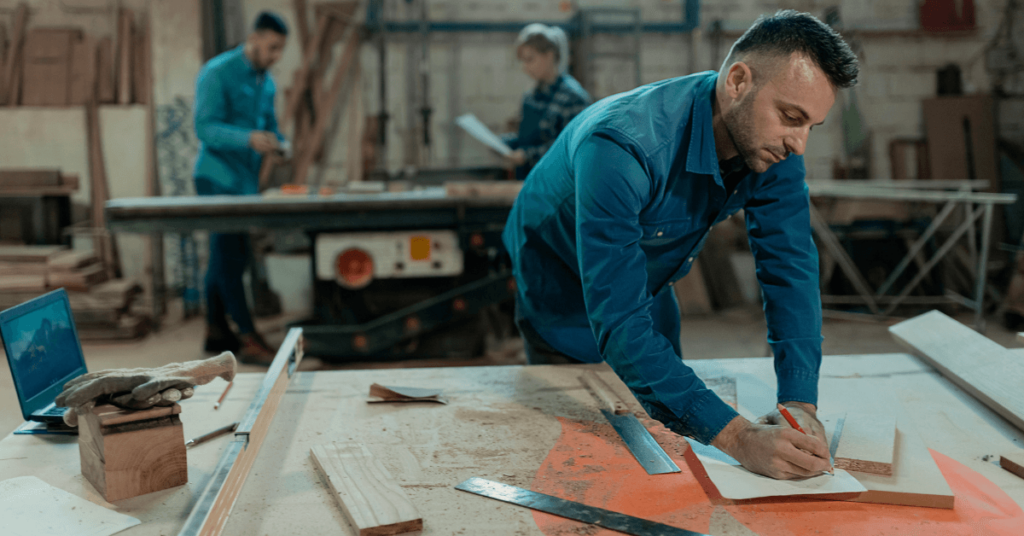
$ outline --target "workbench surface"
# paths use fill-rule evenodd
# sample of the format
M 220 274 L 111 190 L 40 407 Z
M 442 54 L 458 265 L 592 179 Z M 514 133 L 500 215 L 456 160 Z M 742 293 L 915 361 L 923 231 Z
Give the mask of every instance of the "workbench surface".
M 301 372 L 293 377 L 257 459 L 227 523 L 225 535 L 354 534 L 310 459 L 310 447 L 332 441 L 364 443 L 397 479 L 425 519 L 423 534 L 468 535 L 599 534 L 577 523 L 454 490 L 454 486 L 469 477 L 478 476 L 701 532 L 755 534 L 1018 534 L 1024 523 L 1024 480 L 998 467 L 998 455 L 1022 449 L 1024 434 L 912 356 L 900 354 L 825 357 L 822 368 L 820 404 L 822 413 L 858 408 L 894 413 L 901 423 L 912 421 L 957 496 L 954 510 L 795 499 L 740 504 L 723 499 L 692 475 L 684 440 L 656 426 L 651 431 L 683 471 L 676 474 L 649 476 L 641 469 L 598 411 L 599 403 L 577 378 L 587 367 L 597 370 L 637 412 L 641 408 L 605 365 L 407 369 Z M 140 519 L 143 523 L 120 534 L 130 535 L 172 535 L 178 532 L 229 439 L 222 437 L 188 450 L 189 485 L 108 504 L 81 476 L 77 443 L 73 436 L 8 436 L 0 442 L 0 480 L 31 474 L 59 488 Z M 702 378 L 735 376 L 741 413 L 753 417 L 774 407 L 775 382 L 771 358 L 688 361 Z M 185 438 L 194 437 L 241 418 L 263 375 L 240 374 L 220 411 L 211 410 L 225 383 L 219 381 L 197 388 L 195 397 L 182 403 Z M 367 404 L 370 383 L 389 385 L 444 388 L 451 403 Z

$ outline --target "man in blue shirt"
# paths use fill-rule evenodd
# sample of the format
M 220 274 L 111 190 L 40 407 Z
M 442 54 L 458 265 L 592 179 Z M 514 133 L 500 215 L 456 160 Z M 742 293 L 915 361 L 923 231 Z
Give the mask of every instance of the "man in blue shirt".
M 821 319 L 817 255 L 809 224 L 809 203 L 802 157 L 810 130 L 825 119 L 839 89 L 854 85 L 858 70 L 856 57 L 838 34 L 809 14 L 784 10 L 759 20 L 736 42 L 720 70 L 653 83 L 597 102 L 575 118 L 528 176 L 503 232 L 517 282 L 517 320 L 531 363 L 608 362 L 650 414 L 675 432 L 718 447 L 754 472 L 781 479 L 809 477 L 829 468 L 827 441 L 816 415 L 818 373 L 821 357 Z M 774 350 L 779 402 L 787 406 L 809 436 L 791 429 L 775 411 L 751 424 L 709 390 L 681 360 L 679 313 L 670 285 L 688 273 L 712 226 L 743 208 L 763 296 L 769 343 Z
M 202 145 L 193 172 L 198 195 L 254 195 L 258 193 L 258 176 L 263 156 L 279 150 L 284 140 L 278 129 L 274 108 L 275 84 L 266 70 L 281 58 L 288 32 L 283 20 L 276 14 L 264 11 L 256 19 L 254 29 L 244 44 L 211 59 L 199 73 L 194 110 L 194 122 L 197 136 Z M 207 304 L 207 332 L 204 349 L 210 352 L 237 351 L 242 361 L 269 364 L 275 355 L 255 329 L 245 296 L 242 277 L 251 254 L 247 235 L 211 233 L 209 263 L 205 280 Z M 229 315 L 239 329 L 239 336 L 235 336 L 226 320 L 225 314 Z

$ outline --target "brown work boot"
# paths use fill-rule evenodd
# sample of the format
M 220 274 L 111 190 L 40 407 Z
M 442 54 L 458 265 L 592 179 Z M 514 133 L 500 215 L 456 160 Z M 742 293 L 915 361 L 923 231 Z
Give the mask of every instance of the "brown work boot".
M 269 349 L 258 335 L 254 333 L 243 334 L 239 337 L 240 347 L 237 358 L 243 363 L 250 364 L 268 366 L 273 362 L 275 356 L 273 352 Z

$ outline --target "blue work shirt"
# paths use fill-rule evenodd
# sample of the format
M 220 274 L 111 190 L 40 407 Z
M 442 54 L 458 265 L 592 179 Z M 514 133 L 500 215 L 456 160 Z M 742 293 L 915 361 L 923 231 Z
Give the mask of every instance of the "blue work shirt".
M 522 318 L 554 349 L 583 362 L 608 362 L 652 417 L 676 432 L 709 444 L 737 413 L 710 390 L 681 359 L 677 305 L 670 285 L 688 273 L 713 226 L 743 208 L 762 294 L 770 344 L 774 352 L 779 401 L 817 402 L 817 385 L 821 356 L 821 311 L 817 251 L 811 235 L 808 194 L 802 157 L 791 156 L 760 174 L 747 171 L 733 191 L 727 191 L 720 172 L 712 124 L 712 102 L 717 73 L 709 72 L 658 82 L 603 99 L 585 110 L 569 125 L 524 182 L 502 235 L 511 257 Z
M 194 111 L 194 123 L 200 146 L 193 173 L 194 177 L 208 179 L 227 191 L 237 195 L 249 195 L 258 193 L 258 176 L 263 157 L 248 145 L 252 131 L 271 131 L 282 141 L 274 111 L 275 85 L 268 72 L 254 69 L 241 46 L 210 59 L 198 75 Z

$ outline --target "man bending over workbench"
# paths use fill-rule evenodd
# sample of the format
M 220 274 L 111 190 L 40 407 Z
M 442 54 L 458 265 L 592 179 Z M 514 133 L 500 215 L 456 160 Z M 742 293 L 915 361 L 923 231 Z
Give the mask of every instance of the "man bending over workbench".
M 278 130 L 274 109 L 275 84 L 266 70 L 282 56 L 288 31 L 283 20 L 276 14 L 264 11 L 256 19 L 254 30 L 243 44 L 211 59 L 199 73 L 194 110 L 195 130 L 201 145 L 194 172 L 197 195 L 252 195 L 258 193 L 258 177 L 263 157 L 280 149 L 284 139 Z M 244 292 L 243 273 L 251 255 L 248 235 L 232 233 L 211 233 L 209 262 L 205 281 L 207 304 L 207 329 L 204 350 L 215 353 L 226 351 L 237 352 L 240 360 L 247 363 L 270 364 L 275 354 L 255 329 Z M 239 329 L 239 337 L 232 332 L 224 314 L 229 315 Z
M 821 358 L 821 315 L 817 255 L 809 224 L 809 199 L 802 156 L 811 129 L 825 120 L 839 89 L 853 86 L 858 73 L 857 58 L 838 34 L 810 14 L 784 10 L 759 20 L 736 42 L 719 72 L 706 72 L 650 84 L 594 103 L 573 121 L 528 176 L 503 233 L 518 286 L 516 319 L 531 364 L 608 362 L 650 414 L 672 430 L 720 448 L 752 471 L 780 479 L 810 477 L 830 468 L 827 441 L 816 413 L 818 375 Z M 689 271 L 712 226 L 743 208 L 751 247 L 755 257 L 778 383 L 778 401 L 788 407 L 808 436 L 789 427 L 775 410 L 752 424 L 712 393 L 681 359 L 679 309 L 670 286 Z

